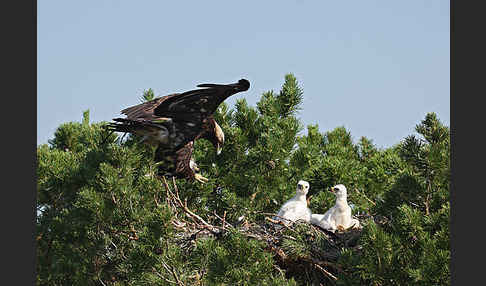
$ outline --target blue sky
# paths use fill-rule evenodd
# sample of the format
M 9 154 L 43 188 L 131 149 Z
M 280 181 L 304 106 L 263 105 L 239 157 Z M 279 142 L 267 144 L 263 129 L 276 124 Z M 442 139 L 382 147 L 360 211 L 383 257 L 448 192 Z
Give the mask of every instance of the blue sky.
M 317 123 L 322 133 L 344 125 L 356 141 L 364 135 L 379 147 L 390 147 L 414 132 L 414 128 L 425 116 L 427 112 L 435 112 L 444 124 L 450 125 L 450 1 L 435 0 L 383 1 L 180 1 L 151 1 L 93 0 L 75 1 L 53 0 L 38 2 L 37 91 L 37 144 L 47 143 L 61 123 L 81 120 L 83 111 L 89 108 L 91 121 L 108 121 L 118 116 L 121 109 L 138 103 L 144 89 L 152 88 L 157 96 L 194 89 L 199 82 L 232 83 L 243 77 L 251 81 L 251 89 L 226 100 L 232 107 L 237 98 L 245 98 L 253 106 L 264 92 L 270 90 L 279 91 L 286 73 L 294 73 L 304 90 L 303 110 L 298 115 L 305 125 Z

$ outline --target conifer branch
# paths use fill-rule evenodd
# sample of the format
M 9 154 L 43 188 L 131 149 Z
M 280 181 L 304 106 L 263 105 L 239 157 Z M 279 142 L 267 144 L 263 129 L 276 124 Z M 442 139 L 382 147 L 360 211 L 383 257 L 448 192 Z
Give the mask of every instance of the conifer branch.
M 162 264 L 164 268 L 172 274 L 176 281 L 176 284 L 180 286 L 184 286 L 185 284 L 181 281 L 180 280 L 173 266 L 167 264 L 163 261 L 162 260 Z
M 317 268 L 323 273 L 327 276 L 331 278 L 332 280 L 336 281 L 337 279 L 337 277 L 336 277 L 330 273 L 330 272 L 326 270 L 321 266 L 319 264 L 315 264 L 313 265 Z
M 177 284 L 177 282 L 170 280 L 166 278 L 153 267 L 152 268 L 152 272 L 156 274 L 159 277 L 165 281 L 173 284 Z
M 174 177 L 173 180 L 174 188 L 176 192 L 176 194 L 175 194 L 171 191 L 165 178 L 166 177 L 162 177 L 163 183 L 167 191 L 172 199 L 176 201 L 176 202 L 184 211 L 187 214 L 192 218 L 197 221 L 198 221 L 204 225 L 204 227 L 208 228 L 211 232 L 215 232 L 216 228 L 212 225 L 208 223 L 203 219 L 201 217 L 194 213 L 190 210 L 189 209 L 186 204 L 182 203 L 181 199 L 180 199 L 176 183 Z
M 364 198 L 368 201 L 374 206 L 376 206 L 376 203 L 372 201 L 372 200 L 368 198 L 364 192 L 362 193 L 358 191 L 360 190 L 356 189 L 355 188 L 355 192 L 364 196 Z

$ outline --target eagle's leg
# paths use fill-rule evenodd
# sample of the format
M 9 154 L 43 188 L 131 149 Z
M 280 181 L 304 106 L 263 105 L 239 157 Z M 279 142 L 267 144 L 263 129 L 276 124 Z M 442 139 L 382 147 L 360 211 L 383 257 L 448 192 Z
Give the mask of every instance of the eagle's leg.
M 205 183 L 209 181 L 209 180 L 201 175 L 196 173 L 195 175 L 195 179 L 199 182 L 201 183 Z

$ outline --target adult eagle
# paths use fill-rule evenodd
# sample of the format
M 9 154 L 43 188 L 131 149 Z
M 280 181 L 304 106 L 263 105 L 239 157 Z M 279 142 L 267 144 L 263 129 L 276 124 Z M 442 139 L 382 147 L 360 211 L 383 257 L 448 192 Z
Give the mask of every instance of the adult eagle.
M 138 105 L 124 109 L 120 112 L 127 118 L 115 118 L 113 122 L 109 124 L 108 128 L 113 131 L 132 133 L 143 137 L 142 141 L 157 146 L 154 159 L 158 164 L 158 175 L 172 176 L 205 182 L 208 180 L 200 175 L 198 166 L 192 159 L 194 141 L 202 138 L 211 142 L 219 154 L 224 143 L 224 134 L 221 128 L 213 118 L 213 114 L 221 103 L 230 96 L 249 89 L 250 85 L 249 80 L 241 79 L 237 83 L 229 84 L 201 84 L 197 86 L 202 88 L 160 97 Z

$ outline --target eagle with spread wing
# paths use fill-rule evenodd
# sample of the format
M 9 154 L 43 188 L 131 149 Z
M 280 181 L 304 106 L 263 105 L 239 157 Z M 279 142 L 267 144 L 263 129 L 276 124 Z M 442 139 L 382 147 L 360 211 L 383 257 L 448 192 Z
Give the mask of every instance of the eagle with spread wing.
M 221 128 L 214 119 L 213 114 L 221 103 L 230 96 L 249 89 L 250 85 L 249 80 L 241 79 L 237 83 L 229 84 L 200 84 L 201 89 L 197 89 L 156 98 L 138 105 L 127 108 L 121 111 L 127 118 L 114 118 L 112 123 L 107 126 L 109 130 L 120 132 L 126 132 L 142 136 L 142 141 L 157 147 L 154 160 L 158 163 L 158 175 L 171 176 L 195 180 L 205 183 L 208 179 L 199 174 L 199 168 L 192 158 L 194 140 L 205 139 L 211 142 L 219 154 L 224 143 L 224 134 Z

